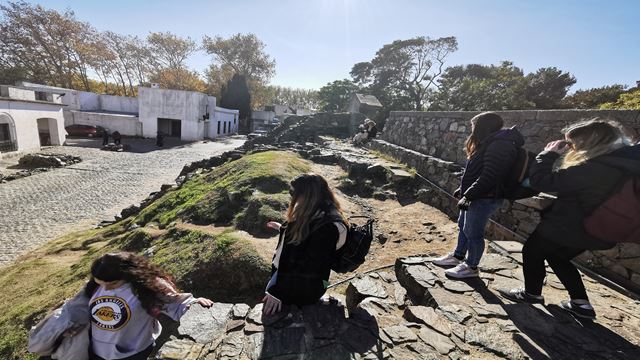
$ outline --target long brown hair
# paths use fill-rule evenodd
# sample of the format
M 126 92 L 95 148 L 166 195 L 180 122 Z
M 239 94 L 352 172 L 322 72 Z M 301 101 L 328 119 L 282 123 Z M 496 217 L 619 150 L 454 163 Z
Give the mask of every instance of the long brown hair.
M 339 203 L 335 195 L 324 178 L 318 174 L 308 173 L 297 176 L 290 183 L 290 188 L 291 200 L 287 211 L 286 218 L 288 223 L 286 241 L 291 244 L 298 245 L 304 241 L 309 234 L 311 221 L 316 212 L 324 207 L 328 209 L 334 208 L 343 219 L 346 222 Z
M 596 117 L 585 121 L 570 125 L 562 131 L 565 135 L 566 139 L 570 142 L 571 148 L 565 155 L 560 166 L 562 168 L 566 168 L 580 164 L 590 159 L 612 152 L 630 143 L 629 139 L 625 134 L 620 125 L 616 121 L 604 120 Z
M 102 256 L 94 261 L 91 267 L 91 278 L 85 289 L 86 295 L 90 297 L 99 285 L 94 281 L 97 279 L 108 282 L 122 280 L 130 283 L 133 291 L 140 301 L 142 306 L 147 312 L 152 313 L 156 310 L 153 308 L 168 302 L 169 298 L 178 291 L 171 276 L 159 267 L 152 264 L 144 257 L 128 252 L 120 252 L 116 253 L 109 253 Z
M 484 112 L 475 116 L 471 119 L 472 131 L 465 143 L 465 147 L 467 158 L 471 158 L 478 149 L 478 146 L 491 134 L 499 130 L 503 127 L 504 123 L 503 119 L 497 114 L 493 112 Z

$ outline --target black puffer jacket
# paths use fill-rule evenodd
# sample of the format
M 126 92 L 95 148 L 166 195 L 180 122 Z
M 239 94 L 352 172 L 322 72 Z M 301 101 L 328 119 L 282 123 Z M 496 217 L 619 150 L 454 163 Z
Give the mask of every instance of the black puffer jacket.
M 524 143 L 523 137 L 515 128 L 510 129 L 503 129 L 493 133 L 479 145 L 477 151 L 467 162 L 464 173 L 462 177 L 460 191 L 468 200 L 474 200 L 484 198 L 502 198 L 502 186 L 506 177 L 517 157 L 517 148 L 521 147 Z
M 582 164 L 564 169 L 553 171 L 553 165 L 560 155 L 552 152 L 541 152 L 530 170 L 530 184 L 534 189 L 544 192 L 557 193 L 557 199 L 550 208 L 543 212 L 541 222 L 536 229 L 543 237 L 562 245 L 573 248 L 589 250 L 607 249 L 613 247 L 612 243 L 597 239 L 587 234 L 583 226 L 583 219 L 599 205 L 608 198 L 626 176 L 630 174 L 640 175 L 640 145 L 625 147 L 606 155 L 589 160 Z
M 287 223 L 283 225 L 280 231 L 279 245 L 285 240 L 277 269 L 272 265 L 272 275 L 278 271 L 275 283 L 266 290 L 285 304 L 305 305 L 312 304 L 318 301 L 326 291 L 326 286 L 328 282 L 339 236 L 339 230 L 334 223 L 326 223 L 318 228 L 314 225 L 324 223 L 324 217 L 333 214 L 333 209 L 325 206 L 320 216 L 310 224 L 310 228 L 315 230 L 299 245 L 290 244 L 285 241 Z

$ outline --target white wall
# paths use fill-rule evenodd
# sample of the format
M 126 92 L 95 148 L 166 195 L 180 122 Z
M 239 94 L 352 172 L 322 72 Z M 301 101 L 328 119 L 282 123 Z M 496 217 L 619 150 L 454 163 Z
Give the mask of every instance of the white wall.
M 210 133 L 209 137 L 214 138 L 214 137 L 227 136 L 238 132 L 239 118 L 239 110 L 233 110 L 220 107 L 216 107 L 214 115 L 212 120 L 210 124 Z M 218 132 L 218 122 L 220 122 L 220 132 Z M 224 131 L 226 127 L 222 124 L 227 123 L 226 132 Z
M 99 95 L 99 109 L 103 111 L 110 111 L 124 113 L 137 114 L 139 110 L 137 98 L 121 96 L 107 95 Z
M 66 131 L 64 130 L 63 107 L 59 105 L 14 101 L 0 100 L 0 113 L 4 119 L 10 118 L 13 123 L 13 132 L 17 141 L 18 151 L 27 151 L 40 149 L 40 144 L 37 119 L 42 118 L 48 119 L 50 136 L 52 145 L 62 145 L 66 137 Z
M 85 111 L 95 111 L 100 110 L 99 95 L 95 93 L 78 91 L 76 92 L 79 103 L 79 109 Z
M 35 95 L 34 91 L 21 89 L 9 86 L 0 86 L 0 96 L 7 97 L 15 99 L 28 100 L 35 101 Z
M 143 125 L 143 137 L 155 137 L 157 133 L 157 118 L 163 118 L 181 120 L 181 139 L 188 141 L 195 141 L 204 139 L 204 122 L 203 117 L 207 110 L 207 106 L 210 102 L 207 95 L 197 92 L 139 87 L 138 90 L 139 112 L 139 118 Z
M 76 124 L 99 126 L 107 128 L 112 132 L 117 131 L 126 136 L 142 136 L 142 125 L 137 116 L 133 115 L 100 113 L 77 111 L 69 111 L 70 117 L 65 118 L 65 126 Z M 70 122 L 66 119 L 70 118 Z

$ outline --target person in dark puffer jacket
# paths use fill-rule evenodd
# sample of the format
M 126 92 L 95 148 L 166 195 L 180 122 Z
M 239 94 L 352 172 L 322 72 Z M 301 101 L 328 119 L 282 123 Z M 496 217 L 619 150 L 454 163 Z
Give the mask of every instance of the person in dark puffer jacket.
M 564 130 L 566 140 L 550 142 L 538 156 L 530 171 L 530 183 L 533 188 L 540 191 L 557 193 L 557 199 L 550 208 L 543 212 L 541 221 L 523 247 L 523 270 L 525 281 L 524 288 L 498 290 L 503 296 L 513 301 L 531 303 L 545 303 L 541 292 L 546 274 L 545 259 L 569 293 L 570 300 L 561 302 L 561 307 L 577 316 L 590 319 L 595 318 L 596 314 L 588 299 L 580 274 L 570 260 L 586 250 L 602 250 L 612 248 L 615 244 L 589 235 L 585 230 L 583 224 L 584 218 L 612 195 L 614 191 L 628 175 L 640 176 L 640 145 L 632 145 L 617 123 L 596 119 L 573 125 Z M 554 164 L 565 151 L 559 169 L 554 170 Z
M 303 174 L 292 180 L 290 184 L 291 201 L 288 210 L 285 223 L 270 222 L 266 225 L 281 232 L 272 263 L 272 276 L 266 287 L 264 302 L 263 313 L 269 315 L 280 311 L 283 304 L 288 305 L 292 304 L 300 306 L 317 303 L 326 291 L 332 264 L 336 251 L 346 243 L 347 229 L 347 222 L 340 209 L 340 205 L 325 179 L 317 174 Z
M 458 222 L 459 228 L 458 242 L 455 251 L 442 257 L 434 259 L 433 263 L 440 266 L 454 266 L 444 272 L 447 276 L 455 278 L 479 277 L 478 266 L 484 251 L 484 230 L 489 218 L 501 205 L 503 201 L 503 185 L 511 167 L 516 160 L 518 148 L 524 144 L 524 139 L 516 129 L 502 129 L 503 121 L 499 115 L 491 112 L 484 112 L 471 119 L 472 131 L 466 142 L 467 161 L 461 181 L 461 187 L 453 194 L 457 197 L 462 196 L 458 204 L 460 211 Z

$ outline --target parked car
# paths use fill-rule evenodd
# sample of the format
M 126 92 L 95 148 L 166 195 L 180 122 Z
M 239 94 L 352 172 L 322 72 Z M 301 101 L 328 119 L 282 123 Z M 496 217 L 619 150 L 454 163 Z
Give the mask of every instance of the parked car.
M 93 138 L 94 137 L 101 137 L 104 132 L 104 128 L 100 126 L 84 125 L 79 124 L 75 124 L 66 127 L 65 129 L 69 136 L 77 136 Z
M 254 130 L 254 132 L 248 134 L 247 137 L 249 139 L 253 139 L 253 138 L 265 136 L 267 133 L 267 131 L 265 130 Z

